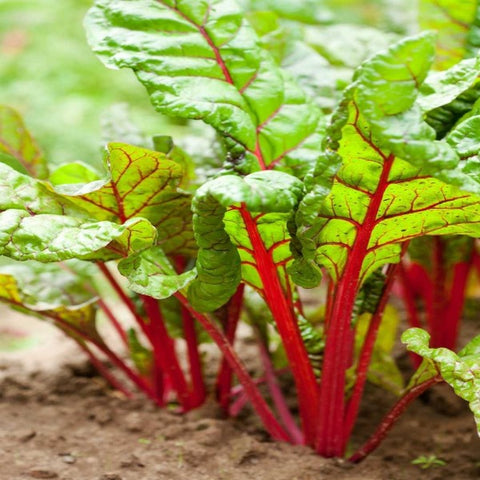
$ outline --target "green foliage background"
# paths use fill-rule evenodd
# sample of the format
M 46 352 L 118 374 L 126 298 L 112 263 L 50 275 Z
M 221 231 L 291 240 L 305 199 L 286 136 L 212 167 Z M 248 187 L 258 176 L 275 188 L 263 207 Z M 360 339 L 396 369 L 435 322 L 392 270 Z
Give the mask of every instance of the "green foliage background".
M 101 164 L 101 118 L 113 103 L 128 102 L 133 120 L 146 133 L 157 133 L 162 130 L 162 118 L 154 112 L 142 86 L 135 79 L 133 73 L 127 70 L 117 71 L 108 70 L 100 63 L 87 45 L 83 28 L 83 17 L 93 1 L 89 0 L 0 0 L 0 103 L 12 106 L 21 113 L 34 136 L 39 139 L 49 161 L 54 165 L 79 160 L 95 165 Z

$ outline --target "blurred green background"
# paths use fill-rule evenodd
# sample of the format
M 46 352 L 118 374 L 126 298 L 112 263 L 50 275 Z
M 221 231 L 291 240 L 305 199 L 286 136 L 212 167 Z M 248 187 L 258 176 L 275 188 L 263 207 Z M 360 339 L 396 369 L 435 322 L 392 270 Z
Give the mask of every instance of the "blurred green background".
M 146 134 L 162 132 L 162 118 L 154 112 L 144 89 L 129 70 L 115 71 L 106 69 L 96 58 L 87 45 L 82 23 L 86 12 L 93 0 L 0 0 L 0 103 L 12 106 L 20 112 L 51 163 L 58 164 L 79 160 L 96 165 L 101 164 L 101 118 L 113 103 L 127 102 L 133 120 Z

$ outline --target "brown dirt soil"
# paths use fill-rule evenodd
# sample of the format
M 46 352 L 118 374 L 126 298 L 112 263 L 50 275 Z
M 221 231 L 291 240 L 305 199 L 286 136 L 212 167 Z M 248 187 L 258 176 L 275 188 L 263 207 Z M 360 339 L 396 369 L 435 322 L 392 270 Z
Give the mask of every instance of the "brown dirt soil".
M 181 416 L 172 411 L 157 409 L 142 398 L 127 400 L 114 392 L 81 361 L 71 361 L 78 354 L 72 349 L 66 354 L 67 349 L 59 352 L 62 362 L 56 360 L 55 368 L 35 364 L 30 353 L 28 365 L 19 362 L 17 354 L 0 356 L 0 480 L 56 479 L 67 480 L 242 480 L 254 478 L 258 480 L 439 480 L 446 479 L 465 480 L 480 478 L 480 441 L 476 435 L 472 416 L 465 404 L 444 388 L 437 389 L 413 405 L 402 418 L 379 449 L 359 466 L 352 466 L 340 461 L 322 459 L 306 448 L 270 442 L 253 415 L 247 409 L 236 419 L 223 420 L 213 401 L 198 411 Z M 392 404 L 393 398 L 379 389 L 372 389 L 368 392 L 354 441 L 358 444 L 369 435 L 376 423 Z M 447 463 L 443 466 L 422 469 L 410 462 L 421 455 L 435 455 Z M 55 351 L 47 341 L 47 351 Z

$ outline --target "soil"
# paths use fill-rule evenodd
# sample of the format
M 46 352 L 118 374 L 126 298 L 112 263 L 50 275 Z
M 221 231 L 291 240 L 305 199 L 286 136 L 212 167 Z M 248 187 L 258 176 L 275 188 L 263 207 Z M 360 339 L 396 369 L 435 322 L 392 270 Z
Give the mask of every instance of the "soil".
M 80 353 L 59 334 L 43 331 L 43 324 L 33 321 L 40 326 L 40 343 L 20 352 L 0 354 L 0 480 L 56 479 L 63 480 L 210 480 L 364 480 L 435 480 L 448 479 L 463 480 L 480 478 L 480 441 L 476 434 L 472 416 L 465 404 L 452 395 L 448 388 L 438 388 L 411 406 L 378 450 L 360 465 L 354 466 L 342 461 L 322 459 L 306 448 L 271 442 L 249 410 L 245 409 L 236 419 L 224 420 L 212 401 L 199 410 L 180 416 L 173 410 L 159 410 L 140 396 L 129 401 L 109 388 L 84 361 Z M 367 395 L 354 440 L 357 445 L 365 439 L 392 403 L 394 399 L 379 389 L 371 388 Z M 410 462 L 422 455 L 434 455 L 446 464 L 423 469 Z

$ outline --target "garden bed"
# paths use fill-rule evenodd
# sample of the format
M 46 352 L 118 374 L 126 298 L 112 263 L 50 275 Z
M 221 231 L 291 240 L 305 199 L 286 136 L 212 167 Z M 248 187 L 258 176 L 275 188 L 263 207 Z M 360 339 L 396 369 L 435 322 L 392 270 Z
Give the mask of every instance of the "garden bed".
M 480 441 L 476 434 L 472 416 L 465 404 L 442 387 L 413 404 L 375 453 L 358 466 L 321 458 L 306 448 L 271 442 L 250 410 L 245 408 L 237 419 L 224 420 L 213 402 L 182 417 L 173 410 L 157 409 L 141 396 L 129 401 L 110 389 L 83 360 L 82 356 L 59 332 L 51 333 L 44 324 L 30 319 L 27 330 L 41 338 L 41 344 L 19 352 L 2 354 L 0 393 L 0 478 L 7 480 L 46 478 L 66 480 L 237 480 L 254 478 L 258 480 L 387 479 L 463 480 L 480 478 Z M 364 409 L 353 440 L 358 443 L 368 435 L 394 401 L 389 395 L 373 387 L 365 398 Z M 433 455 L 447 464 L 424 469 L 410 463 L 418 457 Z M 1 325 L 20 325 L 15 313 L 5 312 Z M 239 343 L 239 350 L 245 352 L 250 348 L 248 338 Z

